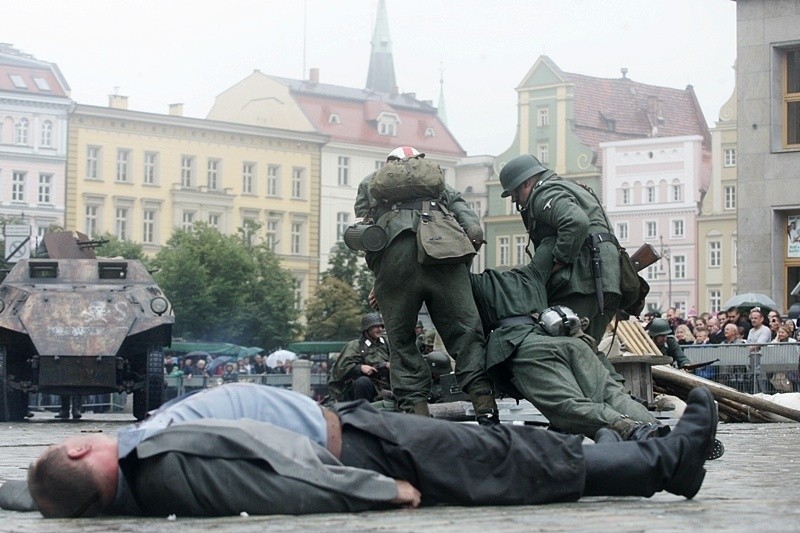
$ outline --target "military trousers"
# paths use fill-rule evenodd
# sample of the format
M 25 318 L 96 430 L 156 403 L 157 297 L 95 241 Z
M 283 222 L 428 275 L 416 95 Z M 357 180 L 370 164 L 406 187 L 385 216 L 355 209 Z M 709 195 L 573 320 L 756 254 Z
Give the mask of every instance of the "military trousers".
M 552 425 L 565 432 L 584 435 L 593 438 L 598 429 L 608 426 L 624 416 L 640 422 L 656 422 L 655 417 L 641 404 L 633 400 L 609 374 L 583 341 L 570 337 L 552 337 L 531 334 L 526 336 L 513 355 L 504 362 L 512 377 L 511 382 L 523 396 L 536 406 Z
M 430 369 L 416 345 L 415 328 L 420 307 L 425 303 L 432 321 L 448 352 L 456 361 L 456 377 L 461 389 L 468 393 L 491 389 L 491 382 L 485 371 L 485 342 L 478 312 L 472 294 L 467 265 L 463 264 L 443 265 L 423 265 L 418 262 L 416 236 L 412 231 L 405 231 L 396 237 L 372 264 L 376 278 L 374 286 L 390 345 L 390 378 L 393 392 L 401 410 L 410 411 L 413 405 L 427 401 L 432 385 Z

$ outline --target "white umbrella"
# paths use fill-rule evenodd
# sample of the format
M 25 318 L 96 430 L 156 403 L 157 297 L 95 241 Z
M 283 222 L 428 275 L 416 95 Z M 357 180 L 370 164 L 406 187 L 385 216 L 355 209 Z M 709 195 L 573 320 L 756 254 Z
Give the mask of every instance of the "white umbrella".
M 297 357 L 295 353 L 284 349 L 280 349 L 273 352 L 267 356 L 266 360 L 266 364 L 271 368 L 275 368 L 280 360 L 284 362 L 289 360 L 293 360 Z

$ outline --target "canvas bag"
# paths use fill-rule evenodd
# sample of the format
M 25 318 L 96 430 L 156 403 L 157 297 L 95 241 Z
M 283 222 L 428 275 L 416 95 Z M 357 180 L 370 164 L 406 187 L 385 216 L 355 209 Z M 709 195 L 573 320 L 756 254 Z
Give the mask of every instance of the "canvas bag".
M 391 203 L 399 201 L 421 198 L 436 198 L 444 191 L 445 187 L 444 175 L 440 166 L 436 163 L 422 157 L 413 157 L 404 159 L 388 161 L 378 170 L 368 186 L 368 192 L 374 199 Z
M 475 248 L 464 230 L 460 225 L 451 212 L 438 202 L 428 201 L 422 201 L 420 213 L 420 221 L 417 231 L 417 239 L 418 259 L 419 263 L 425 265 L 469 263 L 476 254 Z
M 620 284 L 621 298 L 619 308 L 627 311 L 631 307 L 641 299 L 643 300 L 647 293 L 641 294 L 643 286 L 643 281 L 638 274 L 625 248 L 618 246 L 620 265 Z M 644 284 L 647 288 L 649 293 L 649 285 Z

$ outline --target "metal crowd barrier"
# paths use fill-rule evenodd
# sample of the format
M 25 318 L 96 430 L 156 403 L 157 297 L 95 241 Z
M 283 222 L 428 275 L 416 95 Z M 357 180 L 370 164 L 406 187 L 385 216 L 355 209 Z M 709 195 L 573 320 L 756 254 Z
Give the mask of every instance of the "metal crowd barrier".
M 776 343 L 763 345 L 750 344 L 690 345 L 682 346 L 684 352 L 692 363 L 700 363 L 720 359 L 712 365 L 695 370 L 695 374 L 746 393 L 761 393 L 800 392 L 800 343 Z
M 83 409 L 98 412 L 121 412 L 125 410 L 127 398 L 125 393 L 87 395 L 83 396 Z M 29 409 L 32 411 L 59 411 L 61 406 L 60 397 L 61 396 L 43 393 L 38 393 L 29 395 Z
M 166 390 L 165 401 L 195 390 L 218 386 L 230 382 L 246 382 L 280 387 L 289 389 L 293 389 L 294 378 L 293 374 L 258 374 L 254 375 L 242 374 L 233 374 L 229 376 L 165 376 Z M 319 394 L 323 391 L 327 395 L 328 374 L 310 374 L 310 387 Z

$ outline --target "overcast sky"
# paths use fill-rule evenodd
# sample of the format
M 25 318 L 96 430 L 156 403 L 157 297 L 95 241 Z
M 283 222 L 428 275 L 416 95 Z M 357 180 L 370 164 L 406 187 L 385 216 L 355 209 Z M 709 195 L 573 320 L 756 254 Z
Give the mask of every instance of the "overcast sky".
M 418 98 L 438 102 L 440 65 L 444 70 L 444 87 L 449 127 L 469 155 L 497 155 L 512 143 L 517 120 L 515 89 L 539 56 L 545 53 L 564 71 L 606 78 L 620 78 L 620 67 L 628 68 L 628 77 L 638 82 L 682 89 L 693 84 L 708 124 L 713 127 L 720 109 L 733 92 L 736 48 L 736 2 L 728 0 L 387 0 L 396 76 L 401 92 L 415 92 Z M 216 96 L 257 69 L 269 74 L 301 79 L 309 68 L 320 68 L 320 82 L 360 88 L 365 86 L 377 0 L 0 0 L 0 40 L 40 59 L 57 64 L 70 85 L 72 98 L 80 104 L 106 105 L 111 92 L 128 96 L 130 110 L 166 113 L 170 103 L 184 103 L 184 115 L 205 118 Z

